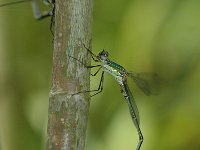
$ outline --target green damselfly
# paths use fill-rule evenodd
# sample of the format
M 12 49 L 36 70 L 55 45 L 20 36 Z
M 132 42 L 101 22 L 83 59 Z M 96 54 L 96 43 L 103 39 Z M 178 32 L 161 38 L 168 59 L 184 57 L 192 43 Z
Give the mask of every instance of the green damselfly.
M 93 96 L 103 91 L 104 72 L 106 72 L 113 76 L 119 85 L 122 93 L 124 97 L 127 101 L 131 117 L 136 128 L 138 133 L 139 139 L 139 141 L 136 150 L 140 150 L 140 148 L 143 142 L 143 136 L 140 127 L 140 119 L 138 109 L 135 100 L 129 87 L 127 81 L 127 77 L 129 77 L 133 79 L 138 87 L 147 95 L 156 94 L 156 90 L 151 86 L 149 81 L 151 81 L 146 78 L 144 78 L 146 74 L 141 74 L 130 72 L 128 72 L 125 68 L 109 59 L 109 54 L 106 50 L 101 51 L 98 55 L 93 54 L 84 44 L 84 46 L 90 54 L 92 58 L 95 62 L 97 62 L 101 63 L 101 64 L 94 66 L 88 66 L 76 58 L 69 56 L 78 61 L 87 68 L 91 68 L 98 67 L 97 71 L 93 74 L 90 75 L 95 76 L 97 75 L 99 71 L 103 69 L 100 82 L 98 89 L 89 91 L 83 91 L 76 93 L 76 94 L 84 92 L 97 92 L 94 94 L 90 96 Z M 156 74 L 151 74 L 147 75 L 152 79 L 150 80 L 157 82 L 157 79 Z

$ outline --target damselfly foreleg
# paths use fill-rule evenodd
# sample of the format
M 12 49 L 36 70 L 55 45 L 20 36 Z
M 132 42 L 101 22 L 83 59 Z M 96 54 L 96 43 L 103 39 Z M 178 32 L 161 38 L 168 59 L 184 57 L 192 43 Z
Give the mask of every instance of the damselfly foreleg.
M 89 69 L 90 68 L 100 67 L 101 69 L 101 65 L 88 66 L 84 63 L 78 59 L 72 56 L 69 56 L 69 57 L 74 59 L 84 66 L 84 67 Z M 95 75 L 90 74 L 93 76 Z M 98 70 L 98 72 L 99 72 L 99 71 Z
M 92 51 L 88 48 L 84 45 L 86 44 L 83 44 L 85 49 L 89 52 L 92 58 L 95 62 L 100 62 L 96 55 L 92 53 Z

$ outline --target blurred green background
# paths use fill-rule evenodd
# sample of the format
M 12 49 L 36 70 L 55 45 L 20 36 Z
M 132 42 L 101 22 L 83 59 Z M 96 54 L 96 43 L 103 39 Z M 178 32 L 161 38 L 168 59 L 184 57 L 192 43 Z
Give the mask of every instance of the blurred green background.
M 159 96 L 146 96 L 135 86 L 131 80 L 129 82 L 134 93 L 140 113 L 141 123 L 141 127 L 144 137 L 144 141 L 141 150 L 200 150 L 200 144 L 200 53 L 200 0 L 104 0 L 98 1 L 94 0 L 93 45 L 93 52 L 97 53 L 103 49 L 109 51 L 111 59 L 119 63 L 128 70 L 132 70 L 136 72 L 154 72 L 158 73 L 161 81 L 161 88 Z M 0 150 L 44 150 L 47 123 L 48 101 L 48 93 L 50 88 L 52 59 L 52 36 L 49 29 L 50 19 L 46 19 L 42 21 L 36 21 L 32 15 L 30 3 L 26 3 L 4 8 L 0 8 L 0 121 Z M 138 141 L 138 136 L 135 128 L 132 122 L 127 105 L 120 92 L 119 87 L 112 77 L 106 74 L 105 78 L 104 91 L 92 99 L 87 132 L 86 150 L 134 150 Z M 92 77 L 91 81 L 92 89 L 98 85 L 98 78 Z M 1 0 L 0 2 L 4 3 L 9 1 Z M 42 9 L 48 9 L 48 6 Z

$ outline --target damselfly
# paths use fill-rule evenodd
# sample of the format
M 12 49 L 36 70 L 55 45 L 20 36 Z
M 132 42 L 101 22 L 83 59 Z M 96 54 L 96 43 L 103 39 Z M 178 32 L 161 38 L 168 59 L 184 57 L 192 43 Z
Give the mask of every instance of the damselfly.
M 38 20 L 41 20 L 50 16 L 51 16 L 51 21 L 50 28 L 52 33 L 53 33 L 52 28 L 54 24 L 54 18 L 55 4 L 55 0 L 43 0 L 43 3 L 47 5 L 51 5 L 52 9 L 49 11 L 45 11 L 41 12 L 38 5 L 38 0 L 20 0 L 18 1 L 10 2 L 2 4 L 0 4 L 0 7 L 4 7 L 6 6 L 13 5 L 26 2 L 31 2 L 32 6 L 32 9 L 34 17 Z
M 127 81 L 127 77 L 129 77 L 133 79 L 138 87 L 147 95 L 155 94 L 155 91 L 152 90 L 149 81 L 145 79 L 144 79 L 141 74 L 134 73 L 132 72 L 128 72 L 125 68 L 109 59 L 109 54 L 106 50 L 101 51 L 98 55 L 93 54 L 84 44 L 84 46 L 90 54 L 92 58 L 95 62 L 97 62 L 101 63 L 101 64 L 94 66 L 88 66 L 76 58 L 69 56 L 70 57 L 76 60 L 86 67 L 87 68 L 91 68 L 98 67 L 97 71 L 93 74 L 90 75 L 95 76 L 103 68 L 100 83 L 98 89 L 89 91 L 83 91 L 76 93 L 76 94 L 84 92 L 97 92 L 91 96 L 93 96 L 101 92 L 102 92 L 103 88 L 104 75 L 104 71 L 108 73 L 113 76 L 119 85 L 122 93 L 124 97 L 127 101 L 130 113 L 131 116 L 134 124 L 137 130 L 139 138 L 139 141 L 136 150 L 140 150 L 140 148 L 143 142 L 143 136 L 140 127 L 140 119 L 138 109 L 135 100 L 129 87 Z M 155 74 L 151 74 L 151 79 L 156 81 L 156 76 Z

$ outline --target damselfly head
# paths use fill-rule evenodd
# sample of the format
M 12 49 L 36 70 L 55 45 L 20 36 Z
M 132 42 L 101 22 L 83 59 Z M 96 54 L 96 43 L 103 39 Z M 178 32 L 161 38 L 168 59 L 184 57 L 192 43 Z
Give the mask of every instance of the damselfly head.
M 107 60 L 109 56 L 109 53 L 106 51 L 105 50 L 101 51 L 98 55 L 98 57 L 102 60 Z

